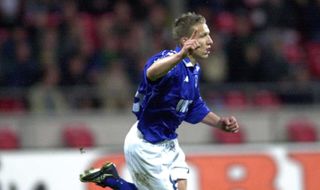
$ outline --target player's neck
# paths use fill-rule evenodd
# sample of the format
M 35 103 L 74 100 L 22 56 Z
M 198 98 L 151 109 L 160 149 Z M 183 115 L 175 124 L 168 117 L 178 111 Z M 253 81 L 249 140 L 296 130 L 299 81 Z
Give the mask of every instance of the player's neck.
M 189 58 L 191 63 L 194 65 L 196 65 L 197 61 L 196 60 L 193 56 L 189 55 L 188 54 L 188 58 Z

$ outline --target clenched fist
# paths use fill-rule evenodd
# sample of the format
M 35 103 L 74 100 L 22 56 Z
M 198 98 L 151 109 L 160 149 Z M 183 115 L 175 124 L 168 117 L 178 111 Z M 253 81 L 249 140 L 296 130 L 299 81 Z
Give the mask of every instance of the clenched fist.
M 230 132 L 235 133 L 239 131 L 239 125 L 235 117 L 231 116 L 227 117 L 222 117 L 219 121 L 217 127 L 227 132 Z

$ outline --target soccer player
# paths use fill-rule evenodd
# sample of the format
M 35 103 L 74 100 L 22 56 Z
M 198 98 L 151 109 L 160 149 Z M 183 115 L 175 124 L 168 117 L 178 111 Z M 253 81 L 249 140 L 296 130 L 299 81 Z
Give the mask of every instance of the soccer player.
M 134 98 L 133 111 L 137 117 L 137 121 L 131 128 L 126 137 L 124 145 L 124 152 L 127 166 L 134 182 L 134 185 L 125 181 L 119 177 L 113 164 L 108 162 L 100 169 L 90 170 L 81 176 L 82 182 L 94 182 L 102 186 L 110 186 L 116 189 L 124 189 L 129 190 L 133 189 L 146 190 L 187 190 L 187 178 L 189 170 L 185 160 L 185 155 L 178 143 L 176 130 L 183 121 L 195 124 L 201 122 L 206 124 L 212 127 L 216 127 L 227 132 L 235 133 L 239 131 L 239 126 L 234 116 L 221 117 L 211 111 L 201 97 L 199 91 L 199 79 L 200 67 L 198 62 L 208 57 L 210 53 L 213 43 L 205 18 L 201 15 L 189 12 L 176 19 L 173 26 L 173 36 L 177 43 L 177 47 L 173 50 L 164 50 L 150 58 L 146 63 L 143 73 L 142 79 Z

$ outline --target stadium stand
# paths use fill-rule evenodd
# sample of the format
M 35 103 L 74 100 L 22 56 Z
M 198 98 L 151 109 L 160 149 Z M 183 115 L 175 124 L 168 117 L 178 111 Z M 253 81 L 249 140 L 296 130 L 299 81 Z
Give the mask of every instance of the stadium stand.
M 20 148 L 20 141 L 19 137 L 17 133 L 14 129 L 10 128 L 8 127 L 10 126 L 5 125 L 0 127 L 0 149 L 3 150 L 14 150 Z
M 311 71 L 313 75 L 319 79 L 320 77 L 320 43 L 316 42 L 309 42 L 306 46 L 306 52 L 307 62 Z
M 26 111 L 26 107 L 23 101 L 24 100 L 14 98 L 10 98 L 6 97 L 7 98 L 0 98 L 0 112 L 10 113 L 17 112 L 22 112 Z
M 237 133 L 229 133 L 223 132 L 223 131 L 216 128 L 213 128 L 212 133 L 213 138 L 215 142 L 223 144 L 237 144 L 244 143 L 245 141 L 245 135 L 243 129 L 241 130 Z
M 279 98 L 276 94 L 271 91 L 265 90 L 261 90 L 254 93 L 252 101 L 254 107 L 255 106 L 259 106 L 263 108 L 276 108 L 280 106 L 281 104 L 281 102 Z
M 224 105 L 228 108 L 235 108 L 239 109 L 244 108 L 248 106 L 248 101 L 246 96 L 244 92 L 236 90 L 230 90 L 232 91 L 227 91 L 224 95 Z
M 87 147 L 91 147 L 95 146 L 95 142 L 93 133 L 92 132 L 87 125 L 88 124 L 82 123 L 67 123 L 69 124 L 65 124 L 62 130 L 62 135 L 65 148 L 66 147 L 74 148 Z
M 293 119 L 289 121 L 286 127 L 287 131 L 287 136 L 289 141 L 292 142 L 313 142 L 317 141 L 317 134 L 316 125 L 313 121 L 303 118 L 305 119 Z

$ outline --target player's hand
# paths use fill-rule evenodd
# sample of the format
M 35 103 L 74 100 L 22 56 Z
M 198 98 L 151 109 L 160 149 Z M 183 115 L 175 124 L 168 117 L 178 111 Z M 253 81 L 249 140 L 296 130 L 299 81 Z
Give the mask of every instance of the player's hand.
M 181 53 L 183 54 L 183 58 L 184 57 L 193 53 L 194 50 L 200 47 L 200 44 L 196 38 L 197 32 L 197 30 L 194 30 L 190 38 L 188 38 L 183 44 L 183 48 L 182 46 Z
M 236 133 L 239 131 L 239 125 L 235 117 L 231 116 L 229 117 L 224 117 L 219 120 L 218 125 L 219 128 L 227 132 Z

